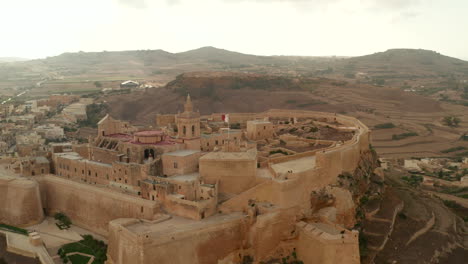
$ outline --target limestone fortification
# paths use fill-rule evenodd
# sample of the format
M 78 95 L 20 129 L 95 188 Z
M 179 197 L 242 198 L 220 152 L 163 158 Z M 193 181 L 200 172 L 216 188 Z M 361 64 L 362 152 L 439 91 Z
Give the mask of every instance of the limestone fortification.
M 365 191 L 368 177 L 375 169 L 374 157 L 369 147 L 370 130 L 357 119 L 333 113 L 289 110 L 271 110 L 263 113 L 217 114 L 202 116 L 196 112 L 189 96 L 182 114 L 157 116 L 157 129 L 138 128 L 107 116 L 98 123 L 98 135 L 87 144 L 74 145 L 72 150 L 51 151 L 51 174 L 19 179 L 6 178 L 0 182 L 0 202 L 5 204 L 0 213 L 2 221 L 13 224 L 20 223 L 25 225 L 38 222 L 43 218 L 43 211 L 49 215 L 62 211 L 76 224 L 107 237 L 109 242 L 108 264 L 193 263 L 257 263 L 280 260 L 286 257 L 301 260 L 305 263 L 359 263 L 358 232 L 352 229 L 356 223 L 355 212 L 357 203 Z
M 42 221 L 44 217 L 43 208 L 40 197 L 40 192 L 38 183 L 36 181 L 17 177 L 4 176 L 0 176 L 0 223 L 13 224 L 19 226 L 24 226 L 36 224 Z

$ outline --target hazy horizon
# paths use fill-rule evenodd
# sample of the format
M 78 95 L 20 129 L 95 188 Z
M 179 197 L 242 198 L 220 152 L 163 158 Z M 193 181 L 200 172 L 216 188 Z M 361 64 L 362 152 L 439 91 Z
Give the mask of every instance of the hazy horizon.
M 468 27 L 468 20 L 464 18 L 464 10 L 468 10 L 468 2 L 460 0 L 442 1 L 428 0 L 229 0 L 209 0 L 193 2 L 186 0 L 103 0 L 98 2 L 85 0 L 68 3 L 58 0 L 45 0 L 40 2 L 29 0 L 19 0 L 1 4 L 4 14 L 0 19 L 0 23 L 12 26 L 0 28 L 2 36 L 9 36 L 0 43 L 0 57 L 15 57 L 33 59 L 55 56 L 67 52 L 88 52 L 160 49 L 173 53 L 181 52 L 209 46 L 247 54 L 260 55 L 323 56 L 360 56 L 397 48 L 433 50 L 442 54 L 464 60 L 468 60 L 468 37 L 462 30 Z

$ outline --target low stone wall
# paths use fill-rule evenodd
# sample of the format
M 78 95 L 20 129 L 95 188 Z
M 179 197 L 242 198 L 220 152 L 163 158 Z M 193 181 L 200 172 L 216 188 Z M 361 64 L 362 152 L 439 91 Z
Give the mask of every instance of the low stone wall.
M 159 211 L 160 206 L 158 202 L 146 200 L 141 198 L 127 195 L 106 188 L 102 188 L 76 182 L 50 175 L 37 177 L 40 184 L 43 203 L 48 214 L 52 215 L 57 212 L 62 212 L 71 218 L 73 223 L 97 233 L 106 236 L 108 233 L 108 223 L 114 219 L 123 218 L 138 218 L 152 220 L 154 215 Z
M 42 221 L 44 217 L 43 208 L 40 197 L 39 186 L 35 181 L 24 178 L 14 177 L 4 177 L 0 176 L 0 223 L 8 224 L 16 226 L 26 226 L 36 224 Z

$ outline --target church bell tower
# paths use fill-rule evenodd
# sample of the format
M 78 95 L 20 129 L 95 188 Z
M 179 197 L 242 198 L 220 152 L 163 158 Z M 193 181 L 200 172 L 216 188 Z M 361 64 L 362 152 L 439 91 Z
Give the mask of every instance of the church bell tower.
M 177 118 L 178 138 L 183 140 L 186 145 L 187 149 L 193 149 L 200 150 L 200 116 L 199 112 L 193 112 L 193 105 L 189 94 L 184 105 L 184 112 L 178 115 Z

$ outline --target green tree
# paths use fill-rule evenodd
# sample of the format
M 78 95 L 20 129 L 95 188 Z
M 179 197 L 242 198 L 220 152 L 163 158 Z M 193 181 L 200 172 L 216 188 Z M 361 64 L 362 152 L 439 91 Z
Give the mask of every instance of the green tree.
M 460 122 L 461 122 L 461 119 L 457 117 L 453 116 L 446 116 L 445 118 L 444 116 L 443 123 L 446 125 L 452 127 L 458 127 Z
M 102 83 L 98 81 L 95 81 L 94 84 L 96 88 L 101 88 L 102 87 Z

